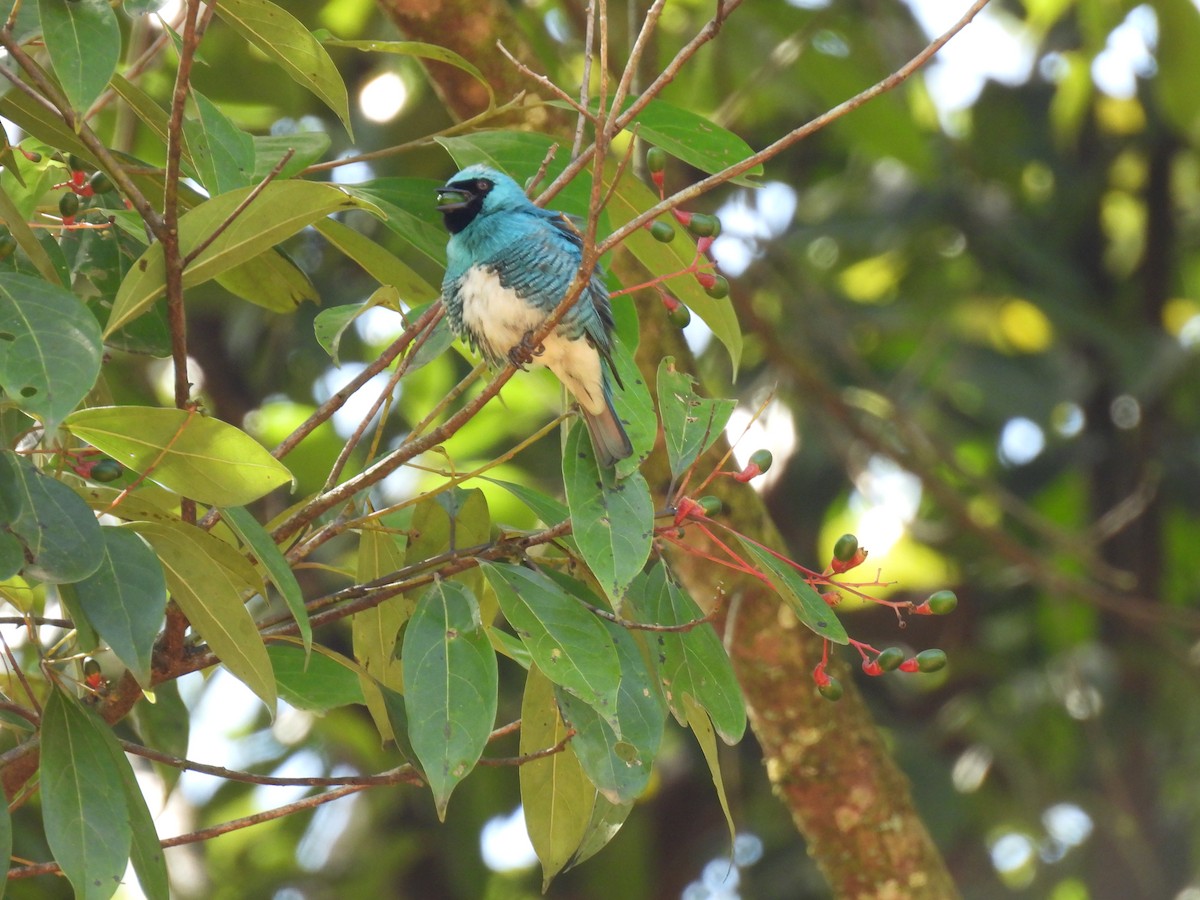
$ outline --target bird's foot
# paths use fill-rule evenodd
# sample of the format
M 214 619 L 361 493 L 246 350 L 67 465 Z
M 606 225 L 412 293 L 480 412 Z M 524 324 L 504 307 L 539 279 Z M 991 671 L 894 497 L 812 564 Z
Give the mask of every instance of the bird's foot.
M 545 351 L 544 344 L 533 344 L 533 330 L 526 332 L 521 341 L 509 351 L 508 358 L 513 365 L 522 370 L 526 370 L 526 365 L 536 357 L 541 356 Z

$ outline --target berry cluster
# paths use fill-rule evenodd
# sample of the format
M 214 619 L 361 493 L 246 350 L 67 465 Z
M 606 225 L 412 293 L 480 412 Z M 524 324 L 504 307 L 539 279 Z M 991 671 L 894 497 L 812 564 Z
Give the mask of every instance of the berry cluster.
M 712 270 L 713 264 L 707 254 L 721 231 L 721 222 L 716 216 L 672 208 L 671 214 L 677 223 L 689 231 L 696 239 L 697 252 L 690 267 L 667 278 L 690 273 L 709 296 L 715 299 L 723 299 L 729 295 L 729 281 Z M 646 153 L 646 164 L 652 181 L 658 190 L 660 199 L 665 199 L 665 170 L 668 157 L 663 148 L 651 147 Z M 678 327 L 685 327 L 690 321 L 690 312 L 686 306 L 660 286 L 663 279 L 659 279 L 647 286 L 656 286 L 671 321 Z M 647 228 L 655 239 L 664 243 L 672 242 L 676 233 L 675 227 L 671 222 L 658 219 L 647 224 Z

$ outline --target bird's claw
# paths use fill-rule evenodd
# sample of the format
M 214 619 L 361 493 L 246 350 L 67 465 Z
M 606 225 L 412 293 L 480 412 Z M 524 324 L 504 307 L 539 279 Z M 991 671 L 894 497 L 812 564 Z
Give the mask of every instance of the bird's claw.
M 525 371 L 528 363 L 545 352 L 545 347 L 541 344 L 533 345 L 533 331 L 527 331 L 521 341 L 508 352 L 509 361 L 520 370 Z

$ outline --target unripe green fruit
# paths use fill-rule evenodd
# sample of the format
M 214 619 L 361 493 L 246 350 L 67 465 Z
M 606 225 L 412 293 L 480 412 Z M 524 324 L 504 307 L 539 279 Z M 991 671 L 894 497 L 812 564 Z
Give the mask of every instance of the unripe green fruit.
M 80 207 L 80 202 L 79 198 L 75 193 L 68 191 L 61 196 L 58 206 L 60 215 L 65 218 L 74 216 L 78 211 Z
M 660 220 L 656 220 L 651 224 L 650 229 L 651 235 L 657 240 L 664 243 L 669 243 L 675 238 L 675 229 L 670 223 Z
M 124 466 L 119 462 L 114 459 L 109 458 L 98 461 L 92 468 L 90 474 L 91 479 L 102 483 L 106 483 L 114 481 L 121 477 L 124 472 Z
M 6 234 L 0 237 L 0 261 L 8 258 L 15 250 L 17 246 L 16 239 L 10 234 Z
M 850 562 L 854 557 L 858 550 L 858 540 L 856 536 L 848 533 L 841 536 L 835 544 L 833 552 L 833 557 L 841 562 Z
M 719 221 L 715 216 L 699 213 L 695 213 L 691 217 L 687 224 L 688 230 L 694 235 L 700 237 L 715 237 L 719 232 L 720 226 Z
M 928 673 L 937 671 L 945 667 L 947 663 L 947 657 L 944 651 L 937 649 L 928 649 L 918 654 L 915 658 L 917 662 L 919 671 Z
M 826 699 L 832 701 L 840 700 L 843 695 L 844 690 L 840 682 L 837 678 L 830 676 L 828 682 L 819 686 L 817 691 Z
M 885 649 L 876 657 L 876 662 L 883 671 L 888 672 L 893 671 L 899 667 L 906 657 L 905 653 L 901 648 L 892 646 Z
M 943 590 L 934 593 L 928 598 L 926 602 L 931 613 L 935 615 L 946 615 L 952 612 L 957 606 L 957 598 L 954 592 L 949 590 Z
M 723 503 L 718 497 L 711 495 L 707 495 L 700 498 L 697 502 L 706 516 L 712 517 L 720 514 L 723 508 Z
M 670 311 L 668 317 L 671 323 L 679 328 L 683 328 L 690 324 L 691 318 L 691 314 L 689 308 L 685 305 L 681 303 Z
M 765 473 L 770 469 L 773 463 L 773 455 L 770 450 L 764 448 L 754 451 L 749 460 L 749 463 L 758 467 L 760 473 Z
M 110 178 L 103 171 L 98 171 L 93 174 L 89 180 L 89 184 L 95 194 L 102 194 L 114 190 L 114 185 Z
M 97 660 L 91 657 L 86 657 L 83 664 L 83 669 L 85 676 L 92 676 L 101 674 L 102 670 L 101 666 Z
M 73 154 L 69 154 L 67 158 L 67 164 L 71 171 L 75 172 L 84 171 L 88 168 L 87 164 L 79 157 Z
M 647 169 L 652 173 L 659 173 L 665 170 L 668 158 L 666 153 L 661 147 L 652 147 L 647 151 L 646 158 Z
M 721 299 L 729 295 L 729 283 L 723 276 L 717 275 L 714 282 L 705 289 L 706 294 L 715 299 Z

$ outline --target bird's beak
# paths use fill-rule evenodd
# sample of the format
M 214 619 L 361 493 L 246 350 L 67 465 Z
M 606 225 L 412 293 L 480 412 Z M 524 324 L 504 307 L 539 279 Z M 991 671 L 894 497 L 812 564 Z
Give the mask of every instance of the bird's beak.
M 452 211 L 466 207 L 472 198 L 468 191 L 451 187 L 442 187 L 437 190 L 437 210 L 443 212 Z

